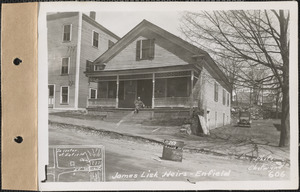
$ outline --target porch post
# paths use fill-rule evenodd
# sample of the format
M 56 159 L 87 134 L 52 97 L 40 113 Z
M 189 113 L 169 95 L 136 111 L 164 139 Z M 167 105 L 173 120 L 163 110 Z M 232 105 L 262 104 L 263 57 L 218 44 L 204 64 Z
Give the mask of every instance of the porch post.
M 116 93 L 116 106 L 114 107 L 118 108 L 119 98 L 118 100 L 119 90 L 119 75 L 117 75 L 117 80 L 116 85 L 117 83 L 117 87 L 116 90 L 117 88 Z
M 191 74 L 190 88 L 190 92 L 191 104 L 191 108 L 192 108 L 194 103 L 193 90 L 194 75 L 194 71 L 192 69 Z
M 193 89 L 194 75 L 194 71 L 191 71 L 191 87 L 190 85 L 191 92 L 191 94 Z
M 155 106 L 155 73 L 153 73 L 152 81 L 153 85 L 152 92 L 152 108 L 156 107 Z

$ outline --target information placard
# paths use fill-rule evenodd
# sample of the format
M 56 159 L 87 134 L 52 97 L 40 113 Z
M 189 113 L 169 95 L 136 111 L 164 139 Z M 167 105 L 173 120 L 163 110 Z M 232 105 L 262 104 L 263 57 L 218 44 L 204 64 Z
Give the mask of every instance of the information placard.
M 47 168 L 47 182 L 83 182 L 100 182 L 105 181 L 105 174 L 104 163 L 105 159 L 104 146 L 99 145 L 95 146 L 89 146 L 65 145 L 60 146 L 50 146 L 49 155 L 49 164 Z

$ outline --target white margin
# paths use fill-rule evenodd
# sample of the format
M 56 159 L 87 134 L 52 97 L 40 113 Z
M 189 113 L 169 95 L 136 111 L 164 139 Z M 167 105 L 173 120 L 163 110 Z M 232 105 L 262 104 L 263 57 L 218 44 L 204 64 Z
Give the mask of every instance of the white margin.
M 38 176 L 39 190 L 44 191 L 62 190 L 66 191 L 83 190 L 212 190 L 225 189 L 230 190 L 234 189 L 236 190 L 249 189 L 253 190 L 264 189 L 297 189 L 299 184 L 298 165 L 298 130 L 299 126 L 298 119 L 298 33 L 298 4 L 294 1 L 285 1 L 283 2 L 172 2 L 138 2 L 134 3 L 130 2 L 99 2 L 95 3 L 91 2 L 46 2 L 40 3 L 39 11 L 38 26 L 38 83 L 38 148 L 39 152 L 38 157 L 38 165 L 39 163 Z M 75 12 L 73 11 L 87 12 L 91 10 L 104 11 L 112 10 L 115 11 L 131 11 L 135 10 L 144 11 L 152 11 L 150 10 L 161 11 L 170 10 L 177 11 L 188 10 L 192 11 L 207 10 L 228 10 L 245 9 L 249 10 L 258 9 L 266 9 L 283 9 L 290 10 L 290 67 L 290 125 L 292 133 L 290 139 L 291 145 L 290 149 L 291 171 L 290 180 L 286 181 L 218 181 L 199 182 L 194 184 L 186 182 L 122 182 L 86 183 L 82 182 L 68 183 L 42 183 L 41 181 L 45 179 L 45 169 L 44 165 L 48 163 L 48 103 L 47 97 L 48 79 L 47 66 L 44 58 L 48 58 L 47 49 L 47 37 L 46 12 Z

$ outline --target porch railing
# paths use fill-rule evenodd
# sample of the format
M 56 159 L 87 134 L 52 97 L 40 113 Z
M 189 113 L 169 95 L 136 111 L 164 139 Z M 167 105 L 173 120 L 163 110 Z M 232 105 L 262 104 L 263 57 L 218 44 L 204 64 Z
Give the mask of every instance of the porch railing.
M 154 99 L 155 105 L 155 107 L 183 107 L 187 108 L 191 107 L 191 101 L 190 97 L 167 97 L 163 98 L 156 98 Z M 195 102 L 192 104 L 195 105 Z
M 88 107 L 115 107 L 116 105 L 116 99 L 114 98 L 99 98 L 97 99 L 88 99 Z

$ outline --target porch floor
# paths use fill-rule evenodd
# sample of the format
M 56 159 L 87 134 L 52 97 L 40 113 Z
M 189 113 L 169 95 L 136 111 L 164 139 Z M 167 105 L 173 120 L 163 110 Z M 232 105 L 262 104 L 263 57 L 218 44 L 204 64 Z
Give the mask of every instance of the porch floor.
M 121 111 L 134 111 L 134 108 L 116 108 L 100 107 L 90 107 L 86 109 L 89 111 L 101 111 L 105 112 L 106 110 L 106 112 Z M 171 112 L 180 111 L 190 111 L 190 108 L 186 108 L 176 107 L 177 108 L 173 107 L 175 108 L 143 108 L 139 110 L 142 111 L 152 111 L 156 112 L 161 111 L 173 111 Z

